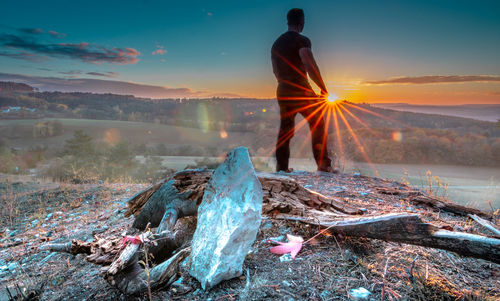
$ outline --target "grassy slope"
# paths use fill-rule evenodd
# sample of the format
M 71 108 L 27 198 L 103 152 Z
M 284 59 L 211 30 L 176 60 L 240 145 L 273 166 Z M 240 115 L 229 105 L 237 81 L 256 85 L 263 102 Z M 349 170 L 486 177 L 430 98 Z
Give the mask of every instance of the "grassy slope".
M 80 119 L 57 119 L 64 125 L 64 134 L 60 136 L 45 138 L 33 138 L 32 129 L 33 125 L 38 122 L 42 122 L 55 119 L 48 118 L 35 120 L 30 119 L 22 120 L 0 120 L 0 129 L 2 136 L 9 139 L 10 144 L 14 147 L 28 147 L 38 145 L 46 145 L 50 147 L 63 147 L 64 141 L 72 137 L 75 130 L 83 130 L 89 134 L 97 141 L 106 141 L 107 137 L 114 138 L 119 138 L 127 140 L 132 144 L 149 144 L 164 143 L 168 145 L 180 145 L 187 144 L 207 147 L 214 146 L 239 144 L 249 139 L 254 139 L 256 134 L 250 133 L 229 132 L 226 139 L 221 139 L 219 131 L 204 131 L 200 129 L 181 127 L 159 124 L 139 122 Z

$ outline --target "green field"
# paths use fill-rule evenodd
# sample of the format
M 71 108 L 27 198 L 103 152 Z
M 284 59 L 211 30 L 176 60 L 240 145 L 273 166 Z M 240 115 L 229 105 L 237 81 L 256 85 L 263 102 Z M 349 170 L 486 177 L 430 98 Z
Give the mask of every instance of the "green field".
M 151 123 L 120 121 L 79 119 L 57 119 L 64 125 L 64 134 L 59 136 L 46 138 L 33 138 L 33 125 L 37 123 L 56 119 L 43 119 L 31 120 L 0 120 L 0 128 L 1 138 L 7 138 L 11 147 L 26 148 L 34 146 L 46 146 L 50 148 L 58 148 L 63 146 L 64 141 L 72 137 L 75 130 L 83 130 L 89 134 L 97 141 L 108 142 L 123 139 L 134 145 L 142 144 L 151 145 L 162 143 L 168 146 L 189 145 L 200 147 L 217 147 L 221 153 L 239 145 L 248 145 L 261 137 L 251 132 L 228 132 L 226 138 L 221 138 L 220 131 L 206 131 L 198 129 Z M 346 163 L 343 171 L 351 173 L 359 171 L 364 174 L 401 181 L 407 181 L 415 186 L 425 188 L 427 184 L 426 172 L 431 170 L 432 176 L 437 176 L 445 183 L 449 185 L 446 195 L 456 202 L 477 207 L 486 210 L 496 209 L 500 207 L 500 168 L 456 166 L 428 165 L 394 164 L 374 164 L 372 169 L 367 163 Z M 179 170 L 195 163 L 195 159 L 200 157 L 163 157 L 165 166 Z M 291 166 L 296 170 L 315 171 L 315 164 L 312 156 L 308 159 L 292 159 Z M 275 164 L 273 158 L 266 157 L 260 159 L 266 162 L 270 168 L 274 169 Z M 291 143 L 300 144 L 299 140 L 295 139 Z M 440 189 L 437 194 L 441 195 L 445 192 Z
M 64 141 L 72 137 L 75 130 L 82 130 L 93 137 L 97 142 L 101 141 L 118 140 L 123 139 L 134 145 L 143 144 L 149 145 L 163 143 L 167 145 L 188 145 L 208 147 L 215 147 L 223 145 L 234 146 L 243 141 L 251 141 L 256 138 L 256 134 L 247 132 L 242 133 L 238 132 L 231 132 L 227 133 L 227 137 L 223 139 L 219 131 L 206 131 L 198 129 L 151 123 L 122 121 L 79 119 L 47 119 L 0 120 L 0 130 L 2 138 L 7 138 L 11 147 L 26 148 L 33 146 L 63 147 Z M 37 123 L 52 120 L 58 120 L 64 125 L 64 134 L 56 137 L 40 138 L 33 138 L 33 126 Z

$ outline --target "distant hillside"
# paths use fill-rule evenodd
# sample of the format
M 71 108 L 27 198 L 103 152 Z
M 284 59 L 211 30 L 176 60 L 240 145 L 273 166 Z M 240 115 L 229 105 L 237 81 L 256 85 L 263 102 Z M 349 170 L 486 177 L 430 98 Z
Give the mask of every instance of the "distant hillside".
M 4 82 L 0 81 L 0 92 L 32 92 L 36 89 L 26 84 L 22 83 L 8 82 Z
M 51 118 L 75 118 L 150 122 L 188 127 L 216 130 L 223 129 L 230 131 L 254 131 L 260 129 L 277 127 L 279 123 L 279 110 L 276 100 L 211 98 L 205 99 L 160 99 L 138 98 L 131 95 L 101 94 L 74 92 L 70 93 L 58 92 L 38 92 L 0 93 L 0 107 L 7 106 L 14 106 L 32 108 L 42 117 Z M 366 124 L 375 128 L 392 128 L 415 127 L 434 129 L 453 129 L 461 133 L 471 132 L 480 133 L 488 132 L 492 137 L 500 135 L 493 122 L 482 121 L 449 116 L 423 114 L 391 109 L 387 109 L 366 104 L 352 104 L 356 106 L 345 105 L 348 109 Z M 350 125 L 354 128 L 360 128 L 365 126 L 353 119 Z M 11 119 L 11 116 L 5 115 L 0 117 Z M 350 115 L 346 112 L 346 118 L 351 119 Z M 373 112 L 368 114 L 366 110 Z
M 450 106 L 426 105 L 415 105 L 403 103 L 376 103 L 372 106 L 394 110 L 430 114 L 435 114 L 460 117 L 495 122 L 500 119 L 500 104 L 474 104 Z

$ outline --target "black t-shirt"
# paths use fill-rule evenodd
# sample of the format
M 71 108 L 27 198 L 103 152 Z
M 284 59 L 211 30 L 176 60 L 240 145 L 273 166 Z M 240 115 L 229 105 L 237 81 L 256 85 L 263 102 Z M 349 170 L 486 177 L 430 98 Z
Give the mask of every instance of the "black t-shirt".
M 271 50 L 271 58 L 276 70 L 275 69 L 277 79 L 279 83 L 278 92 L 279 95 L 281 91 L 285 93 L 289 91 L 290 93 L 297 92 L 304 92 L 304 90 L 296 86 L 301 86 L 308 89 L 311 89 L 307 79 L 306 71 L 299 54 L 299 49 L 306 47 L 307 48 L 311 48 L 311 43 L 308 38 L 294 31 L 287 31 L 278 38 L 274 43 Z

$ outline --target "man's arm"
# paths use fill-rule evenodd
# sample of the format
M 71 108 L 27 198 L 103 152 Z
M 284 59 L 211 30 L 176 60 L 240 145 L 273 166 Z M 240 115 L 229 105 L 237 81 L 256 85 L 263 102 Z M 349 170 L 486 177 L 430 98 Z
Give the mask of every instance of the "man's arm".
M 321 95 L 328 95 L 328 93 L 319 70 L 312 53 L 311 48 L 305 47 L 299 49 L 299 53 L 301 60 L 304 65 L 307 72 L 309 76 L 316 84 L 321 90 Z
M 273 72 L 275 75 L 277 79 L 278 77 L 278 69 L 276 65 L 275 59 L 273 58 L 271 59 L 272 63 Z

